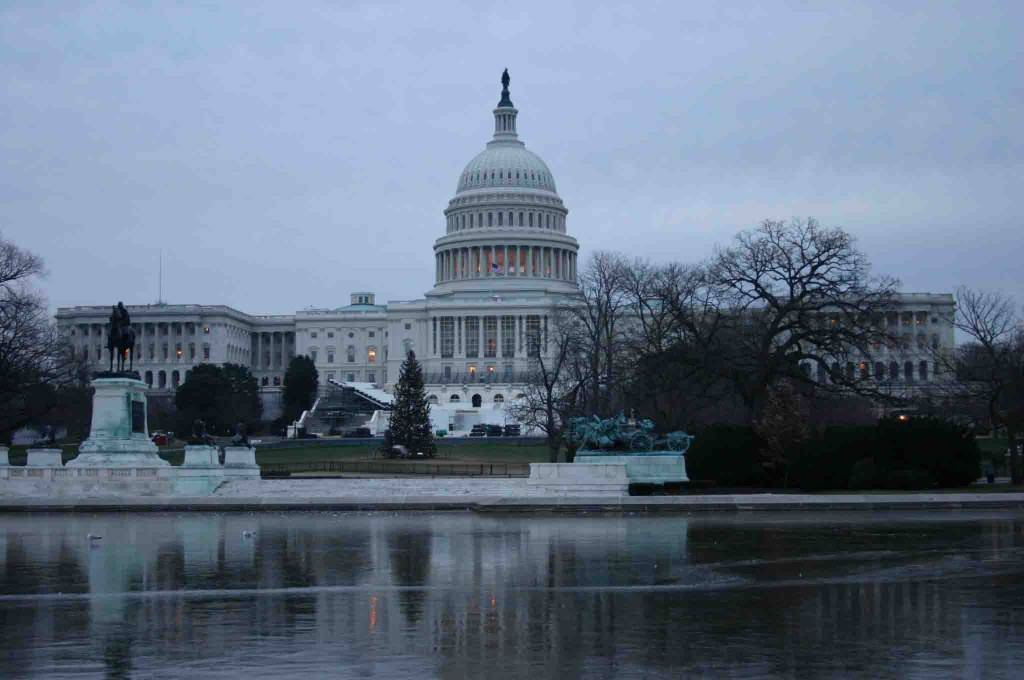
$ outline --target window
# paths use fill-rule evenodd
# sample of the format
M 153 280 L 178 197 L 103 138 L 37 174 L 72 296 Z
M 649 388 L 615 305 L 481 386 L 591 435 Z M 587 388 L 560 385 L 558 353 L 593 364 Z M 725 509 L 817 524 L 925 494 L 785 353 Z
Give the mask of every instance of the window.
M 371 330 L 368 333 L 369 338 L 374 338 L 375 336 L 375 332 Z
M 311 359 L 314 364 L 317 362 L 318 352 L 316 349 L 311 349 L 309 353 L 309 355 Z
M 269 379 L 267 376 L 263 376 L 261 380 L 261 385 L 264 386 L 268 386 L 269 384 Z
M 502 394 L 496 394 L 493 399 L 494 404 L 497 405 L 502 405 L 504 402 L 504 398 Z
M 451 379 L 452 372 L 452 368 L 449 364 L 443 367 L 443 377 L 446 382 Z
M 921 381 L 928 381 L 928 362 L 923 360 L 919 362 L 919 368 L 918 375 Z
M 458 394 L 454 394 L 450 396 L 449 401 L 453 403 L 456 403 L 460 401 L 460 398 Z
M 335 378 L 335 374 L 333 371 L 329 371 L 326 375 L 326 379 L 329 381 L 333 381 Z
M 497 317 L 493 316 L 483 317 L 483 329 L 484 357 L 489 358 L 493 358 L 497 356 Z
M 498 222 L 498 226 L 503 226 L 503 213 L 499 211 L 497 216 Z
M 515 317 L 511 316 L 501 316 L 501 323 L 502 347 L 502 357 L 507 358 L 511 358 L 515 356 Z
M 454 317 L 441 317 L 439 322 L 440 326 L 440 356 L 443 358 L 451 358 L 454 356 L 455 322 Z
M 540 317 L 537 315 L 528 315 L 526 318 L 526 330 L 527 356 L 533 358 L 539 357 L 541 345 L 543 340 L 540 334 Z
M 159 371 L 158 376 L 158 387 L 162 389 L 167 387 L 167 376 L 165 371 Z
M 467 373 L 469 381 L 475 381 L 477 373 L 477 367 L 471 364 L 467 366 Z
M 355 373 L 348 373 L 345 379 L 349 382 L 354 382 L 355 380 Z
M 865 361 L 863 361 L 858 364 L 860 379 L 865 380 L 869 378 L 869 364 Z
M 403 352 L 402 356 L 407 357 L 410 352 L 413 351 L 413 341 L 410 339 L 404 339 L 402 342 Z
M 367 350 L 367 362 L 371 364 L 376 363 L 377 351 L 375 347 L 369 347 Z
M 180 360 L 183 356 L 183 352 L 181 343 L 176 343 L 175 348 L 175 355 L 176 359 Z
M 196 351 L 195 344 L 193 343 L 189 343 L 189 358 L 190 360 L 194 360 L 196 356 Z
M 353 332 L 349 332 L 348 334 L 348 338 L 354 338 L 354 334 Z
M 466 340 L 465 346 L 467 358 L 477 358 L 479 355 L 479 317 L 466 317 L 464 322 L 465 326 Z
M 914 375 L 914 367 L 912 361 L 907 361 L 904 365 L 904 377 L 907 382 L 913 381 Z
M 893 360 L 889 365 L 889 372 L 890 380 L 894 381 L 898 381 L 900 378 L 900 371 L 899 364 Z
M 310 333 L 310 337 L 314 339 L 318 338 L 318 332 L 316 331 L 311 331 Z
M 330 331 L 327 333 L 327 337 L 330 338 L 334 338 L 334 333 L 333 331 Z
M 335 356 L 333 351 L 328 351 L 327 356 L 327 363 L 329 364 L 333 364 Z
M 207 325 L 206 324 L 203 328 L 203 333 L 205 334 L 209 334 L 210 332 L 210 327 Z
M 405 323 L 404 325 L 404 329 L 407 330 L 411 330 L 411 323 Z
M 435 405 L 439 403 L 439 399 L 438 399 L 437 395 L 432 394 L 428 396 L 428 403 L 431 404 Z
M 210 358 L 210 347 L 208 344 L 204 344 L 203 347 L 203 359 L 205 360 L 209 360 Z
M 162 358 L 164 361 L 168 360 L 169 353 L 168 346 L 165 342 L 161 347 L 162 351 Z
M 177 388 L 180 384 L 180 374 L 178 370 L 173 370 L 171 376 L 172 387 Z
M 474 394 L 471 399 L 472 406 L 475 408 L 479 408 L 482 404 L 482 398 L 480 394 Z
M 152 388 L 153 384 L 153 375 L 152 371 L 145 371 L 145 381 L 148 387 Z
M 376 375 L 374 371 L 371 371 L 367 373 L 367 381 L 371 383 L 375 383 L 376 381 Z
M 882 381 L 885 377 L 885 368 L 884 364 L 880 362 L 876 362 L 874 365 L 874 376 L 877 381 Z
M 279 376 L 274 376 L 273 379 L 273 385 L 276 386 L 280 386 L 281 382 L 281 380 Z
M 493 213 L 489 212 L 487 214 L 487 226 L 492 226 L 493 222 Z

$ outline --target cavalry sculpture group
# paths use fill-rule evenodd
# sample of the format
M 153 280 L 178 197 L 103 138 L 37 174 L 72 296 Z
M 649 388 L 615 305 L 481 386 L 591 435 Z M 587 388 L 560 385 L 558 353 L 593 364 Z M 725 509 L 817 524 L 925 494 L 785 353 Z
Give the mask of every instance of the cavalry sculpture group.
M 668 451 L 686 453 L 693 440 L 693 436 L 681 431 L 671 432 L 659 438 L 654 431 L 655 424 L 649 419 L 626 418 L 621 412 L 618 416 L 606 419 L 595 416 L 573 418 L 569 420 L 569 440 L 580 449 L 599 451 L 631 451 L 635 452 Z

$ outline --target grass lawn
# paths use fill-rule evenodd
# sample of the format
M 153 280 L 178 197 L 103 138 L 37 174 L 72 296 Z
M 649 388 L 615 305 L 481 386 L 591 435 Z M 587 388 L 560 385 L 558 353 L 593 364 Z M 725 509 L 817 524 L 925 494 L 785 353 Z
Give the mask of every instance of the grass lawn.
M 548 451 L 545 445 L 529 445 L 525 446 L 483 442 L 464 445 L 445 445 L 442 440 L 438 445 L 438 459 L 455 461 L 493 463 L 517 463 L 544 462 L 548 460 Z M 378 446 L 374 445 L 346 446 L 319 446 L 274 449 L 270 448 L 257 448 L 257 464 L 357 460 L 376 460 L 381 458 Z

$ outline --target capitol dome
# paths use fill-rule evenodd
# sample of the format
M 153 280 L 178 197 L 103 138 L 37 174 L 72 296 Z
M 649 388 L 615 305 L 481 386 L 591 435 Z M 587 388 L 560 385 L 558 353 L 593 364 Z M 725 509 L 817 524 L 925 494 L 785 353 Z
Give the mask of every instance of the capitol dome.
M 557 192 L 554 178 L 546 163 L 519 140 L 516 125 L 518 111 L 510 100 L 508 70 L 503 74 L 501 99 L 494 111 L 494 134 L 484 149 L 467 164 L 459 177 L 456 192 L 445 211 L 446 231 L 434 244 L 436 267 L 434 295 L 442 295 L 459 291 L 525 289 L 575 291 L 578 242 L 566 233 L 567 210 Z
M 544 190 L 556 193 L 554 180 L 548 167 L 540 157 L 525 148 L 522 142 L 512 143 L 504 141 L 497 144 L 492 143 L 469 162 L 460 176 L 457 193 L 478 189 L 505 188 L 528 188 Z

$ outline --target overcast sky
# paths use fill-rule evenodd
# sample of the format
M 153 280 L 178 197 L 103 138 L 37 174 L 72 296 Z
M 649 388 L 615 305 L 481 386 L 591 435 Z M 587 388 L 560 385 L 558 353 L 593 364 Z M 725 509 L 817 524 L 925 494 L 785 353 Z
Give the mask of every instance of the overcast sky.
M 5 237 L 44 256 L 51 273 L 42 284 L 52 306 L 156 300 L 158 258 L 164 250 L 164 298 L 171 303 L 227 304 L 254 314 L 346 305 L 351 291 L 372 290 L 383 300 L 419 298 L 433 283 L 432 241 L 444 232 L 443 211 L 463 167 L 491 137 L 501 69 L 509 67 L 520 136 L 551 167 L 583 254 L 613 248 L 643 258 L 695 261 L 764 218 L 811 216 L 854 233 L 879 272 L 900 277 L 905 291 L 950 292 L 959 284 L 1007 291 L 1024 303 L 1024 49 L 1024 2 L 947 2 L 605 3 L 385 3 L 245 2 L 201 3 L 40 3 L 0 3 L 0 229 Z

